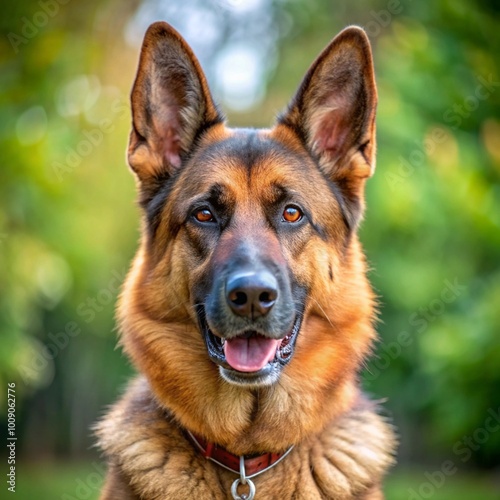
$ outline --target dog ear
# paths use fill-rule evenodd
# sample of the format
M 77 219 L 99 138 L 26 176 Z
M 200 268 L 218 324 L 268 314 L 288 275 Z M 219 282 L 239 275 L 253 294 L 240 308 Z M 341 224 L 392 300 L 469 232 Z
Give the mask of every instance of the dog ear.
M 358 27 L 348 27 L 339 34 L 325 49 L 311 66 L 285 113 L 278 119 L 279 123 L 289 126 L 299 135 L 308 149 L 317 159 L 322 170 L 330 179 L 334 180 L 350 198 L 361 196 L 362 181 L 373 173 L 375 165 L 375 117 L 377 97 L 370 43 L 364 31 Z
M 133 124 L 128 147 L 128 161 L 131 168 L 137 175 L 143 187 L 147 187 L 170 175 L 181 166 L 184 158 L 201 132 L 214 124 L 223 122 L 224 118 L 219 112 L 211 96 L 205 76 L 198 61 L 190 48 L 177 31 L 165 22 L 156 22 L 148 28 L 142 46 L 138 70 L 131 94 L 131 99 Z

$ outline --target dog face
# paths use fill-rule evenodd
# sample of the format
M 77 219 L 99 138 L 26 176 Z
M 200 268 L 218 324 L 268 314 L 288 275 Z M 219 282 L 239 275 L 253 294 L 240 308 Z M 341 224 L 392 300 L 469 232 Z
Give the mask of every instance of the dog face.
M 277 385 L 286 391 L 299 391 L 305 375 L 325 389 L 353 377 L 375 334 L 371 326 L 373 298 L 364 274 L 364 263 L 355 232 L 362 214 L 364 181 L 374 172 L 376 95 L 370 47 L 363 30 L 349 27 L 336 37 L 311 66 L 290 105 L 271 130 L 229 129 L 212 99 L 204 75 L 190 48 L 173 28 L 164 23 L 154 23 L 146 33 L 132 95 L 133 126 L 128 153 L 129 164 L 136 175 L 143 212 L 143 240 L 122 296 L 120 311 L 124 347 L 163 398 L 179 408 L 189 399 L 189 389 L 201 384 L 209 394 L 231 387 L 245 390 Z

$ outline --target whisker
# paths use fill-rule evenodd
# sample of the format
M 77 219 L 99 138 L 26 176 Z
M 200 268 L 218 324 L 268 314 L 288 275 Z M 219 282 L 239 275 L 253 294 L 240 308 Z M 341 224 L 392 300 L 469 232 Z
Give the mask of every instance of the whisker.
M 336 333 L 340 333 L 340 331 L 338 327 L 333 324 L 333 323 L 328 316 L 319 302 L 315 299 L 313 299 L 323 314 L 323 316 L 328 322 L 332 328 Z M 344 335 L 343 338 L 344 338 L 350 343 L 351 347 L 354 351 L 356 351 L 356 347 L 351 338 L 349 335 Z M 365 363 L 364 359 L 362 363 Z
M 329 323 L 332 328 L 336 329 L 332 322 L 328 316 L 319 302 L 315 299 L 313 299 L 323 314 L 324 317 Z

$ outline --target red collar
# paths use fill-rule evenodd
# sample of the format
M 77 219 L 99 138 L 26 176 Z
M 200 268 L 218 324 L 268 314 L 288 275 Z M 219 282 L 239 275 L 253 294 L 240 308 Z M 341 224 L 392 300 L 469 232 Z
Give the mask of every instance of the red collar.
M 208 442 L 203 438 L 188 431 L 188 434 L 196 447 L 202 454 L 206 458 L 211 460 L 221 466 L 237 474 L 240 474 L 240 456 L 231 453 L 225 449 L 213 443 Z M 247 478 L 257 475 L 274 466 L 291 451 L 292 447 L 286 451 L 281 453 L 267 453 L 249 458 L 244 458 L 244 468 Z

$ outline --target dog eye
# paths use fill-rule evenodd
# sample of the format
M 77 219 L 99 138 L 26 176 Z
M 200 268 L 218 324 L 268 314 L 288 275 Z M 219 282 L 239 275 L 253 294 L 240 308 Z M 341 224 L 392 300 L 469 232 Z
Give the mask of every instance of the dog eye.
M 297 207 L 293 205 L 289 205 L 285 207 L 285 208 L 282 215 L 282 220 L 286 222 L 293 223 L 300 221 L 302 219 L 303 215 L 302 211 Z
M 216 221 L 212 213 L 209 209 L 205 208 L 195 211 L 193 215 L 195 219 L 199 222 L 203 222 L 204 223 L 208 222 L 212 222 Z

